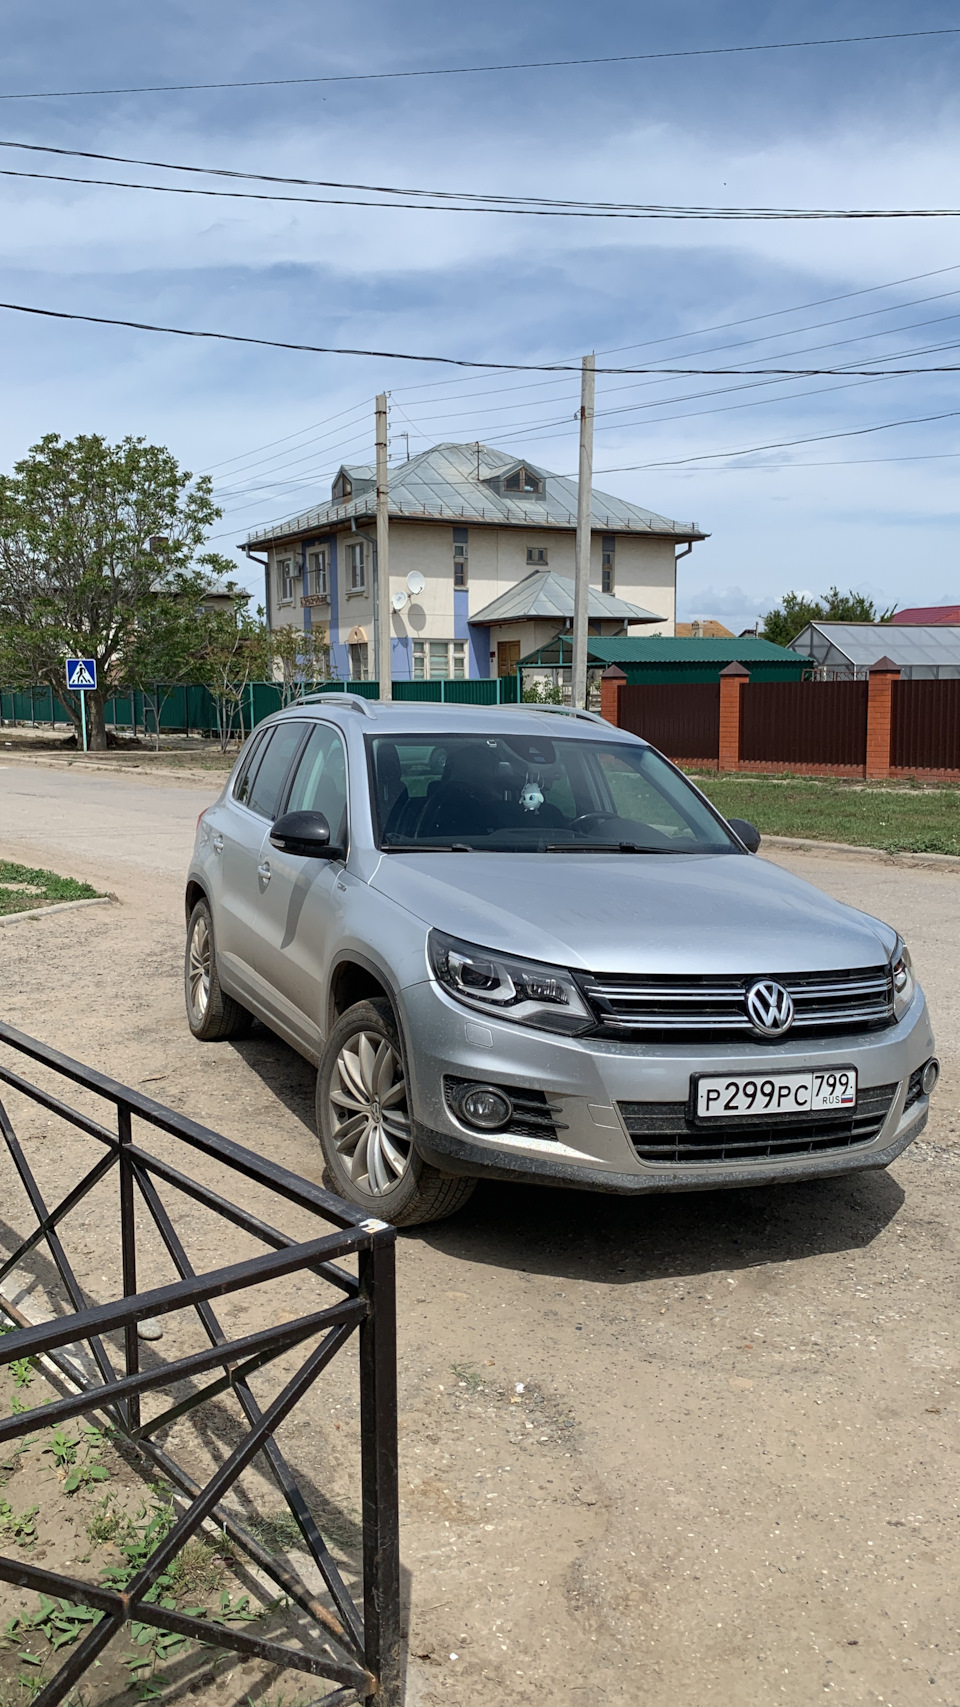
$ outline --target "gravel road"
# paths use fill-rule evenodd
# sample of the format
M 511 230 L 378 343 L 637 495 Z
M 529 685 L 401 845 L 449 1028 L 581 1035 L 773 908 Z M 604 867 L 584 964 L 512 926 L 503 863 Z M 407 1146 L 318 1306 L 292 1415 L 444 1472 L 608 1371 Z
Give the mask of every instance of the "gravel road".
M 555 1707 L 806 1706 L 814 1699 L 958 1707 L 960 1355 L 956 1336 L 960 1098 L 957 1052 L 960 874 L 833 855 L 777 853 L 778 861 L 831 893 L 890 919 L 905 934 L 930 1000 L 945 1072 L 927 1135 L 889 1172 L 839 1182 L 638 1200 L 485 1185 L 455 1221 L 403 1234 L 399 1244 L 402 1549 L 411 1586 L 409 1707 L 491 1707 L 534 1700 Z M 219 784 L 56 770 L 19 762 L 0 765 L 0 856 L 49 866 L 117 893 L 118 904 L 13 925 L 0 939 L 5 1018 L 316 1179 L 321 1171 L 312 1125 L 313 1073 L 265 1031 L 238 1045 L 196 1045 L 181 1011 L 182 878 L 196 818 Z M 323 1414 L 314 1419 L 319 1453 L 336 1426 Z

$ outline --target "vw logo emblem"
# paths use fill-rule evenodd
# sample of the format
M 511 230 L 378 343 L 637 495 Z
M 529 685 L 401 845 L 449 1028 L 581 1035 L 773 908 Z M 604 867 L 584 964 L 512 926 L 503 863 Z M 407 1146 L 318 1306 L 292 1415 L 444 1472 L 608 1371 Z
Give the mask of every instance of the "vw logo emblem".
M 746 1009 L 754 1029 L 761 1035 L 768 1038 L 778 1037 L 786 1033 L 792 1025 L 795 1013 L 793 1000 L 789 992 L 773 979 L 759 980 L 751 986 L 746 995 Z

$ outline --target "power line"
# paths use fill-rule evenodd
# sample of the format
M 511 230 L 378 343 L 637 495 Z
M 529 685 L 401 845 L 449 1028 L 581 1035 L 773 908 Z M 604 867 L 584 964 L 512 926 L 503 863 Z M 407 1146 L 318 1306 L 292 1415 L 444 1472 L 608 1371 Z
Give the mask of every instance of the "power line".
M 901 219 L 935 219 L 960 217 L 959 208 L 816 209 L 761 207 L 714 207 L 677 204 L 638 204 L 634 210 L 604 209 L 599 205 L 549 207 L 527 203 L 511 206 L 490 197 L 491 206 L 479 201 L 373 201 L 350 197 L 297 196 L 255 191 L 233 191 L 178 185 L 143 184 L 126 181 L 0 168 L 0 175 L 9 178 L 115 188 L 144 192 L 219 199 L 241 199 L 284 204 L 363 207 L 409 211 L 480 214 L 558 219 L 759 222 Z M 448 192 L 395 192 L 391 194 L 444 195 Z M 449 192 L 467 196 L 471 192 Z M 172 170 L 193 170 L 174 166 Z
M 471 75 L 511 71 L 632 63 L 769 52 L 837 45 L 844 45 L 956 35 L 960 30 L 954 26 L 935 29 L 828 38 L 816 38 L 761 44 L 692 49 L 527 62 L 512 62 L 488 65 L 417 69 L 374 73 L 345 73 L 295 78 L 257 79 L 182 84 L 2 93 L 0 100 L 71 98 L 75 97 L 273 87 Z
M 627 465 L 595 471 L 601 475 L 619 472 L 668 468 L 697 462 L 757 454 L 770 450 L 787 448 L 812 443 L 819 443 L 854 436 L 861 436 L 908 425 L 923 424 L 960 416 L 960 409 L 919 417 L 909 418 L 788 441 L 780 441 L 766 445 L 747 447 L 741 449 L 698 454 L 682 458 L 665 459 L 661 461 L 636 465 Z
M 65 321 L 114 326 L 197 339 L 206 339 L 288 350 L 293 352 L 357 356 L 385 360 L 417 362 L 495 371 L 522 372 L 580 372 L 580 364 L 499 362 L 420 353 L 376 350 L 336 346 L 315 346 L 297 342 L 269 339 L 220 331 L 181 328 L 0 301 L 0 309 Z M 647 375 L 816 377 L 825 376 L 901 377 L 919 374 L 950 373 L 960 371 L 960 364 L 939 364 L 923 367 L 853 369 L 846 366 L 831 368 L 749 368 L 645 367 L 609 366 L 595 369 L 598 373 Z

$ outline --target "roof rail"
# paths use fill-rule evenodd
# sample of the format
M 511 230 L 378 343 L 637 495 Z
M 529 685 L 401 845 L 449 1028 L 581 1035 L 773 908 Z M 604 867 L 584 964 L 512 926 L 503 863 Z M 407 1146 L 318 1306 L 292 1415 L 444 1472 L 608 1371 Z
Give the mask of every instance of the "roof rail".
M 365 696 L 359 695 L 351 690 L 333 690 L 332 692 L 303 695 L 298 699 L 297 704 L 323 703 L 330 703 L 344 705 L 361 712 L 367 716 L 372 716 L 371 703 Z
M 606 724 L 607 720 L 599 714 L 585 709 L 556 704 L 538 704 L 528 703 L 523 709 L 536 710 L 555 714 L 559 714 L 593 722 Z

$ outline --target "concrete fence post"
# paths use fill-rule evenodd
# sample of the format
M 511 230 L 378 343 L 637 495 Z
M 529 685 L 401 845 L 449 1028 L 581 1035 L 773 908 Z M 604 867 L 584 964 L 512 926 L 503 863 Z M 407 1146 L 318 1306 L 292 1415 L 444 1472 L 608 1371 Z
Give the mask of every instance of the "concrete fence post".
M 620 690 L 627 681 L 626 673 L 613 663 L 602 674 L 600 680 L 601 716 L 615 726 L 620 727 Z
M 720 672 L 719 681 L 720 695 L 719 716 L 718 771 L 735 771 L 739 769 L 741 720 L 741 695 L 743 687 L 749 680 L 749 672 L 741 663 L 733 662 Z
M 884 656 L 869 668 L 868 689 L 865 778 L 869 780 L 882 780 L 890 776 L 892 745 L 892 683 L 900 678 L 900 669 L 888 656 Z

